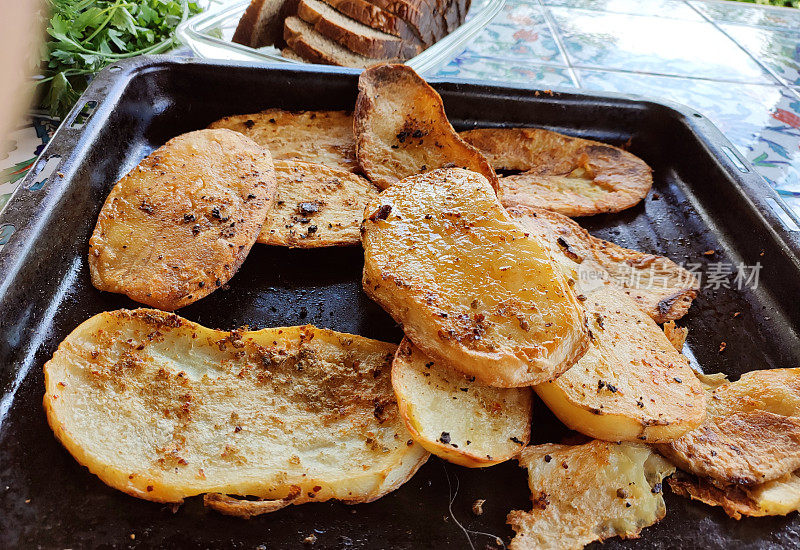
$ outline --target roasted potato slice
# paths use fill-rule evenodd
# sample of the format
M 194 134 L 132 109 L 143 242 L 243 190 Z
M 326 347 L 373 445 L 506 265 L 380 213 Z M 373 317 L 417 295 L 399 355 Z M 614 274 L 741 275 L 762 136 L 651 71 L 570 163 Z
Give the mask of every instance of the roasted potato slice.
M 639 158 L 619 148 L 603 143 L 564 135 L 538 128 L 488 128 L 460 132 L 461 137 L 482 152 L 495 170 L 522 170 L 521 174 L 504 176 L 499 179 L 503 206 L 532 206 L 546 208 L 568 216 L 582 216 L 617 212 L 636 205 L 645 197 L 652 186 L 651 168 Z
M 225 117 L 212 123 L 208 128 L 227 128 L 241 133 L 263 146 L 269 148 L 274 160 L 295 160 L 319 163 L 353 172 L 361 172 L 355 156 L 355 148 L 352 113 L 345 111 L 289 111 L 281 109 L 268 109 L 259 113 L 231 116 Z
M 61 344 L 51 360 L 44 366 L 46 394 L 43 400 L 49 423 L 58 439 L 77 460 L 107 484 L 130 495 L 157 502 L 180 503 L 186 497 L 210 492 L 209 504 L 218 510 L 243 516 L 278 509 L 284 505 L 335 499 L 350 503 L 373 501 L 404 483 L 426 459 L 428 453 L 411 438 L 400 417 L 390 382 L 390 367 L 395 345 L 309 326 L 226 332 L 208 329 L 177 316 L 150 309 L 109 311 L 92 317 L 73 331 Z M 216 493 L 259 497 L 264 501 L 238 501 Z
M 537 238 L 526 236 L 501 206 L 487 180 L 479 174 L 461 169 L 440 169 L 405 179 L 386 190 L 367 207 L 362 233 L 365 256 L 363 286 L 367 294 L 403 325 L 406 336 L 436 362 L 474 377 L 483 384 L 502 387 L 525 386 L 553 379 L 570 367 L 589 345 L 584 312 L 567 281 Z
M 682 470 L 731 484 L 757 485 L 780 478 L 800 468 L 800 368 L 753 371 L 745 374 L 737 382 L 720 384 L 715 387 L 708 386 L 707 414 L 703 425 L 673 441 L 656 448 Z
M 699 478 L 682 474 L 669 479 L 670 486 L 675 493 L 714 506 L 721 506 L 727 515 L 738 520 L 743 516 L 763 516 L 786 515 L 794 511 L 800 510 L 800 472 L 794 472 L 765 483 L 757 485 L 725 484 L 706 478 Z
M 430 452 L 459 465 L 470 467 L 485 467 L 505 461 L 516 456 L 529 441 L 532 415 L 532 390 L 528 388 L 497 388 L 483 385 L 457 371 L 443 367 L 429 358 L 406 338 L 400 345 L 392 365 L 392 382 L 401 415 L 414 439 Z
M 508 522 L 517 533 L 510 546 L 510 550 L 543 549 L 579 549 L 592 542 L 618 536 L 624 538 L 637 538 L 642 528 L 649 526 L 664 518 L 666 511 L 660 485 L 664 478 L 674 472 L 675 468 L 645 446 L 631 443 L 614 443 L 595 440 L 582 445 L 562 445 L 550 444 L 528 447 L 521 453 L 520 466 L 527 468 L 533 503 L 532 511 L 512 511 L 508 516 Z
M 374 199 L 380 190 L 363 178 L 350 172 L 316 163 L 297 161 L 275 161 L 277 185 L 274 204 L 258 238 L 258 242 L 271 245 L 305 248 L 354 245 L 361 245 L 360 229 L 364 210 L 368 202 Z
M 92 282 L 99 290 L 125 294 L 136 301 L 165 310 L 173 310 L 193 303 L 217 289 L 235 274 L 258 237 L 272 202 L 275 188 L 275 175 L 269 151 L 238 133 L 224 129 L 192 131 L 172 139 L 149 155 L 115 185 L 106 200 L 89 243 L 89 264 Z
M 384 64 L 367 69 L 360 75 L 358 87 L 359 91 L 354 114 L 354 127 L 356 139 L 356 154 L 360 165 L 369 179 L 383 190 L 405 177 L 444 167 L 460 167 L 480 173 L 497 189 L 497 176 L 485 157 L 476 149 L 459 137 L 448 121 L 440 95 L 408 66 L 399 64 Z
M 510 207 L 506 210 L 522 225 L 525 230 L 538 236 L 548 245 L 554 258 L 570 272 L 574 272 L 579 287 L 590 288 L 603 283 L 611 283 L 625 291 L 638 304 L 640 308 L 658 323 L 679 319 L 686 314 L 699 289 L 699 282 L 694 274 L 667 258 L 624 248 L 593 236 L 575 222 L 563 215 L 540 208 L 522 207 Z
M 639 310 L 630 298 L 613 286 L 603 285 L 586 294 L 584 303 L 589 321 L 591 344 L 585 355 L 571 368 L 555 380 L 535 387 L 537 393 L 554 413 L 569 427 L 588 436 L 609 441 L 631 441 L 664 442 L 677 438 L 700 425 L 705 415 L 705 396 L 700 382 L 694 374 L 687 359 L 677 351 L 656 323 Z

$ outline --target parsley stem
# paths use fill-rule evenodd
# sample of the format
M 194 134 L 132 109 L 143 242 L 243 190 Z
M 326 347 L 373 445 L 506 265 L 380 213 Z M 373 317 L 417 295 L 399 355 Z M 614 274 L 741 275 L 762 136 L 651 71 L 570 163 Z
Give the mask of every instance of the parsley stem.
M 107 16 L 104 21 L 100 24 L 90 36 L 80 42 L 83 43 L 87 43 L 91 41 L 96 35 L 104 29 L 114 15 L 117 9 L 119 8 L 121 0 L 116 0 L 115 4 L 106 8 L 99 13 L 109 12 Z

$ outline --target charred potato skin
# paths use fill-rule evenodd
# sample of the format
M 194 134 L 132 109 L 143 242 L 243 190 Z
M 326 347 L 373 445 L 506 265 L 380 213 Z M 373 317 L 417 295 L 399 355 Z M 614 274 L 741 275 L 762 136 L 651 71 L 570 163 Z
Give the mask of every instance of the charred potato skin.
M 357 159 L 366 176 L 382 190 L 406 177 L 437 168 L 460 167 L 477 172 L 487 178 L 495 192 L 499 189 L 497 174 L 480 151 L 459 137 L 446 116 L 442 100 L 437 92 L 408 66 L 399 64 L 383 64 L 364 70 L 359 79 L 354 121 Z M 402 99 L 403 104 L 381 115 L 381 106 Z M 382 125 L 393 126 L 392 130 L 382 129 Z
M 658 451 L 683 470 L 718 483 L 753 487 L 785 476 L 800 468 L 800 368 L 784 368 L 753 371 L 746 373 L 736 382 L 704 377 L 704 387 L 708 396 L 706 418 L 701 426 L 670 442 L 657 446 Z

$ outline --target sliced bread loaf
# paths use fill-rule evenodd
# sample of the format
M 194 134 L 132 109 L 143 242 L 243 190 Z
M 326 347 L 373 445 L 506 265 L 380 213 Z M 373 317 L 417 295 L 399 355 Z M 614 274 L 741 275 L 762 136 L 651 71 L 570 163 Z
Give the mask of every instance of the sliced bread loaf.
M 437 6 L 437 0 L 367 0 L 371 3 L 388 12 L 396 15 L 408 23 L 419 35 L 424 43 L 432 44 L 445 36 L 448 31 L 443 9 Z
M 420 43 L 415 44 L 370 27 L 343 15 L 328 5 L 318 0 L 301 0 L 298 9 L 298 16 L 313 26 L 316 31 L 338 43 L 355 53 L 370 57 L 382 59 L 391 58 L 409 59 L 422 50 Z
M 424 47 L 431 44 L 424 43 L 421 37 L 414 28 L 401 18 L 371 3 L 367 0 L 321 0 L 326 4 L 348 17 L 372 28 L 377 29 L 412 43 L 418 43 Z
M 239 22 L 231 41 L 247 46 L 255 48 L 274 45 L 279 47 L 283 45 L 283 20 L 287 17 L 296 13 L 299 0 L 252 0 Z
M 367 57 L 356 54 L 334 41 L 320 34 L 311 25 L 297 17 L 293 16 L 286 19 L 284 23 L 284 37 L 292 52 L 308 62 L 322 64 L 343 66 L 357 68 L 365 68 L 380 63 L 387 62 L 387 60 Z

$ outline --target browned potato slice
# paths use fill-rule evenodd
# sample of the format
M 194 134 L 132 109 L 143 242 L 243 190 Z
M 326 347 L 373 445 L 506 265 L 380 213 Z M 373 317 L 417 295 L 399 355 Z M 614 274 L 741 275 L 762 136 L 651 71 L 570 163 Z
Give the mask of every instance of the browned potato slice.
M 439 365 L 417 348 L 406 337 L 399 347 L 392 365 L 392 381 L 400 412 L 413 438 L 430 452 L 459 465 L 470 467 L 485 467 L 505 461 L 516 456 L 529 441 L 532 415 L 532 390 L 528 388 L 497 388 L 483 385 L 457 371 Z
M 275 175 L 269 151 L 235 131 L 220 129 L 190 132 L 174 138 L 153 152 L 114 186 L 105 202 L 90 240 L 89 261 L 92 283 L 100 290 L 125 294 L 136 301 L 165 310 L 173 310 L 195 302 L 217 289 L 234 275 L 255 243 L 272 202 L 275 185 Z
M 270 211 L 258 239 L 261 244 L 306 248 L 353 245 L 361 245 L 360 230 L 364 210 L 368 202 L 376 197 L 379 190 L 363 178 L 349 172 L 320 164 L 298 161 L 275 161 L 277 185 L 273 207 Z
M 677 351 L 682 352 L 688 333 L 688 328 L 677 326 L 674 321 L 667 321 L 663 326 L 664 333 L 667 338 L 673 345 Z
M 390 382 L 390 366 L 395 345 L 307 326 L 226 332 L 209 329 L 176 316 L 151 309 L 100 313 L 80 325 L 63 342 L 44 368 L 46 393 L 43 401 L 49 423 L 58 439 L 76 459 L 107 484 L 130 495 L 153 501 L 179 503 L 185 498 L 206 492 L 261 497 L 257 503 L 213 495 L 207 500 L 215 509 L 245 517 L 287 505 L 336 499 L 351 503 L 372 501 L 397 488 L 410 477 L 429 455 L 413 441 L 400 418 Z
M 664 442 L 674 439 L 699 426 L 705 416 L 705 397 L 700 382 L 695 376 L 686 358 L 677 351 L 656 323 L 639 310 L 625 294 L 609 285 L 602 285 L 585 296 L 584 306 L 587 313 L 592 341 L 588 351 L 574 366 L 554 381 L 536 386 L 535 390 L 553 412 L 569 427 L 591 437 L 612 441 L 631 441 Z
M 658 450 L 681 469 L 727 483 L 754 485 L 777 479 L 800 468 L 800 368 L 755 371 L 744 374 L 737 382 L 720 384 L 715 387 L 706 386 L 709 395 L 706 419 L 700 427 L 667 444 L 658 446 Z
M 297 160 L 317 163 L 354 172 L 361 172 L 356 159 L 352 113 L 344 111 L 288 111 L 280 109 L 268 109 L 259 113 L 225 117 L 211 124 L 208 128 L 226 128 L 240 132 L 270 150 L 275 160 Z
M 568 216 L 581 216 L 617 212 L 633 206 L 646 196 L 652 185 L 651 168 L 639 158 L 619 148 L 603 143 L 567 136 L 539 128 L 490 128 L 461 132 L 460 136 L 483 153 L 495 170 L 523 170 L 522 174 L 500 177 L 499 182 L 504 206 L 533 206 L 546 208 Z
M 354 126 L 356 138 L 356 154 L 360 165 L 371 181 L 383 190 L 405 177 L 444 167 L 460 167 L 480 173 L 488 179 L 493 188 L 497 190 L 497 178 L 493 169 L 480 152 L 460 138 L 447 119 L 440 95 L 408 66 L 387 64 L 373 67 L 364 71 L 359 78 L 359 92 L 354 115 Z
M 363 284 L 366 293 L 403 325 L 406 336 L 433 360 L 474 377 L 483 384 L 502 387 L 525 386 L 553 379 L 570 367 L 589 345 L 584 313 L 565 276 L 554 266 L 544 246 L 534 237 L 527 237 L 501 206 L 487 180 L 479 174 L 461 169 L 441 169 L 405 179 L 382 192 L 366 209 L 362 237 L 365 253 Z
M 520 456 L 520 465 L 527 468 L 533 503 L 532 511 L 512 511 L 508 516 L 508 522 L 517 533 L 510 546 L 510 550 L 542 549 L 579 549 L 594 541 L 601 541 L 612 537 L 637 538 L 642 528 L 649 526 L 664 518 L 666 511 L 660 485 L 664 478 L 674 472 L 674 468 L 647 447 L 639 444 L 592 441 L 586 444 L 573 446 L 550 444 L 527 447 Z
M 675 476 L 668 481 L 674 493 L 715 506 L 721 506 L 727 515 L 738 520 L 743 516 L 762 516 L 785 515 L 800 509 L 800 472 L 794 472 L 768 482 L 757 485 L 725 484 L 709 479 L 685 475 Z
M 603 283 L 611 283 L 625 291 L 639 306 L 642 310 L 659 323 L 681 318 L 686 314 L 699 289 L 699 282 L 693 274 L 667 258 L 624 248 L 610 242 L 594 237 L 572 220 L 563 215 L 540 208 L 520 207 L 510 207 L 506 210 L 520 222 L 525 230 L 539 236 L 549 247 L 555 259 L 567 269 L 574 272 L 580 287 L 591 287 Z

